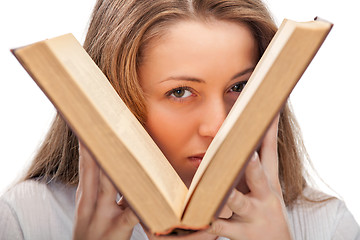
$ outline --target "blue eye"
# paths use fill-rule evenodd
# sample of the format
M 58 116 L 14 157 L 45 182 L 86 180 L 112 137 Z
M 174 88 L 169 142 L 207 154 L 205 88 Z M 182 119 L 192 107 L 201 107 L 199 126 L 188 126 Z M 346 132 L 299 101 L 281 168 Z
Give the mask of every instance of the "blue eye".
M 175 98 L 186 98 L 191 96 L 192 94 L 192 92 L 186 87 L 180 87 L 175 89 L 174 89 L 168 92 L 168 96 L 171 96 Z
M 241 92 L 244 88 L 247 82 L 248 81 L 242 81 L 240 82 L 239 82 L 233 85 L 230 89 L 231 92 Z

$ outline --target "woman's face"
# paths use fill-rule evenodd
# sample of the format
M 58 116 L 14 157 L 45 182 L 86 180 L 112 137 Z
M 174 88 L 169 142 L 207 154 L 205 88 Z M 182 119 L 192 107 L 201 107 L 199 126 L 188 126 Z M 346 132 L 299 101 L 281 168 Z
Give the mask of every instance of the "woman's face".
M 143 54 L 144 58 L 139 70 L 141 87 L 145 93 L 147 108 L 147 120 L 144 126 L 188 187 L 206 151 L 251 74 L 257 62 L 258 56 L 257 46 L 254 37 L 247 27 L 235 23 L 215 20 L 206 23 L 198 21 L 182 21 L 171 27 L 161 39 L 153 41 Z

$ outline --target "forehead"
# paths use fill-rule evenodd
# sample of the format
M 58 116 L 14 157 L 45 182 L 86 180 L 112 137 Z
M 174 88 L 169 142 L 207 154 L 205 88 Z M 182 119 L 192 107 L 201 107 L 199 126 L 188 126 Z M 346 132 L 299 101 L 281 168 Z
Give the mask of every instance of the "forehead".
M 192 53 L 201 53 L 201 49 L 207 52 L 212 49 L 214 54 L 218 50 L 223 50 L 225 46 L 232 47 L 233 51 L 241 50 L 238 48 L 256 48 L 257 43 L 250 29 L 244 24 L 227 21 L 215 20 L 204 21 L 200 20 L 183 20 L 170 25 L 167 29 L 162 29 L 162 33 L 154 39 L 152 39 L 142 54 L 143 57 L 149 57 L 149 55 L 155 55 L 161 52 L 166 52 L 166 50 L 186 54 Z M 184 50 L 190 50 L 185 53 Z
M 191 20 L 192 21 L 181 21 L 174 24 L 166 30 L 162 37 L 152 41 L 143 54 L 143 60 L 141 65 L 145 67 L 151 66 L 152 67 L 160 66 L 159 70 L 164 69 L 179 69 L 184 70 L 189 69 L 193 70 L 195 64 L 198 72 L 203 68 L 207 69 L 212 66 L 217 69 L 226 68 L 233 64 L 235 69 L 247 64 L 246 62 L 256 62 L 258 57 L 256 41 L 251 31 L 246 25 L 233 22 L 213 20 L 207 22 Z
M 252 34 L 248 27 L 244 23 L 240 23 L 228 21 L 211 19 L 212 20 L 185 20 L 177 22 L 167 29 L 166 33 L 164 33 L 163 39 L 164 41 L 169 40 L 176 38 L 179 38 L 179 40 L 194 41 L 198 40 L 203 41 L 206 39 L 211 39 L 219 41 L 228 40 L 228 36 L 244 36 L 252 38 Z

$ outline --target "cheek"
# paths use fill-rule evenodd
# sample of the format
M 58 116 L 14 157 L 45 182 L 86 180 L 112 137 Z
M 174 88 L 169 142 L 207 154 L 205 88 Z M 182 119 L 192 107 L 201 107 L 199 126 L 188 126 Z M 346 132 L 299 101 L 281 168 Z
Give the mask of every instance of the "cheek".
M 146 126 L 147 130 L 156 143 L 160 148 L 168 159 L 170 159 L 177 155 L 181 150 L 187 143 L 196 129 L 193 120 L 189 115 L 192 115 L 189 113 L 179 113 L 178 111 L 166 108 L 162 108 L 158 106 L 156 107 L 149 107 L 148 112 Z

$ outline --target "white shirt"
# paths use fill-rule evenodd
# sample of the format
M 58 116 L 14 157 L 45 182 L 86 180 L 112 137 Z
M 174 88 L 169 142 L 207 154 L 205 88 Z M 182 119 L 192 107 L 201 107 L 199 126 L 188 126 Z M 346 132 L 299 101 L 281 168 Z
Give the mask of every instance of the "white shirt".
M 71 239 L 72 235 L 75 207 L 75 196 L 76 188 L 56 183 L 45 184 L 40 182 L 29 180 L 18 184 L 5 193 L 0 199 L 0 239 L 5 240 L 9 240 L 24 239 L 28 240 Z M 296 204 L 293 208 L 288 210 L 289 223 L 295 239 L 304 240 L 326 240 L 330 239 L 339 240 L 360 240 L 360 230 L 359 226 L 343 202 L 337 199 L 333 199 L 320 203 L 303 202 Z M 139 224 L 133 230 L 132 240 L 148 240 L 147 236 Z M 319 193 L 311 189 L 306 189 L 305 194 L 310 197 L 315 195 L 320 197 Z M 227 239 L 225 238 L 218 238 L 221 240 Z

